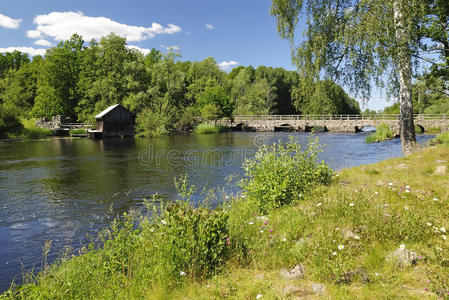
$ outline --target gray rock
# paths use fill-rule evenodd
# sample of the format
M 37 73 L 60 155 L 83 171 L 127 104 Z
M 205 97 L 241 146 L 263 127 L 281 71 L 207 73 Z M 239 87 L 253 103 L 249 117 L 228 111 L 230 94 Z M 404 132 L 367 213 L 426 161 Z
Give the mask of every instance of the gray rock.
M 436 160 L 437 163 L 445 163 L 448 161 L 444 160 Z
M 352 238 L 353 239 L 359 240 L 360 238 L 359 236 L 351 231 L 347 230 L 343 230 L 343 236 L 348 239 Z
M 400 164 L 398 164 L 396 168 L 399 169 L 405 169 L 409 167 L 405 164 L 403 163 L 402 163 Z
M 394 262 L 398 267 L 404 267 L 414 265 L 419 259 L 419 257 L 417 253 L 407 249 L 403 249 L 399 248 L 387 256 L 387 260 Z
M 433 174 L 438 175 L 443 175 L 447 173 L 447 166 L 437 166 Z
M 336 282 L 338 284 L 348 284 L 352 283 L 355 278 L 359 277 L 362 282 L 365 283 L 369 283 L 370 281 L 369 277 L 365 269 L 361 268 L 353 271 L 350 271 L 340 275 L 339 278 Z
M 283 291 L 283 295 L 287 296 L 290 295 L 295 294 L 301 292 L 301 289 L 299 287 L 292 285 L 286 285 L 288 286 L 284 287 Z
M 257 273 L 255 276 L 256 279 L 261 281 L 265 279 L 265 275 L 262 273 Z
M 325 292 L 326 288 L 327 287 L 323 284 L 317 283 L 315 283 L 311 285 L 312 291 L 315 293 L 319 294 L 323 294 Z
M 288 271 L 288 270 L 284 268 L 280 270 L 281 276 L 285 279 L 299 279 L 304 278 L 305 274 L 305 269 L 304 267 L 300 265 L 296 265 L 295 267 Z

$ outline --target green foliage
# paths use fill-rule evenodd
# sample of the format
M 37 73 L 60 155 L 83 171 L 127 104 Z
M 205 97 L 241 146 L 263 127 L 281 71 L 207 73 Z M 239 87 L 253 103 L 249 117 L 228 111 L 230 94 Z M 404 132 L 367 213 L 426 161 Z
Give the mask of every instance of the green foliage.
M 433 144 L 440 145 L 445 147 L 449 147 L 449 132 L 439 133 L 433 140 L 432 138 L 431 144 Z
M 200 124 L 195 128 L 194 133 L 197 134 L 207 134 L 218 133 L 227 131 L 227 128 L 222 126 L 206 124 Z
M 322 161 L 318 161 L 318 155 L 321 151 L 316 139 L 311 139 L 305 148 L 303 147 L 291 137 L 288 143 L 276 143 L 270 146 L 263 146 L 259 149 L 254 158 L 246 161 L 244 165 L 245 174 L 247 178 L 242 181 L 241 186 L 250 202 L 252 202 L 257 210 L 263 213 L 271 211 L 294 200 L 303 197 L 306 192 L 321 184 L 329 184 L 332 172 L 327 165 Z
M 370 143 L 382 141 L 390 139 L 392 139 L 394 134 L 392 132 L 387 124 L 381 124 L 376 128 L 376 132 L 367 136 L 366 141 L 368 143 Z
M 23 129 L 23 127 L 18 117 L 17 118 L 17 113 L 15 110 L 4 105 L 0 102 L 0 139 L 9 137 L 17 135 L 21 133 Z
M 80 134 L 86 134 L 87 132 L 87 130 L 85 129 L 80 128 L 78 129 L 73 129 L 69 131 L 70 136 L 71 135 Z

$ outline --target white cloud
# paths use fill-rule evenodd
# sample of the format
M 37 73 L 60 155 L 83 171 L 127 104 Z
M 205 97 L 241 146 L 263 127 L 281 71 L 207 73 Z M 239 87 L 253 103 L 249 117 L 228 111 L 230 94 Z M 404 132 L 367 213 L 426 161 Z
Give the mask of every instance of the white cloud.
M 180 49 L 180 47 L 178 46 L 168 46 L 166 49 L 170 51 L 179 51 Z
M 226 70 L 235 66 L 239 65 L 239 63 L 235 61 L 231 61 L 227 62 L 228 61 L 224 61 L 220 63 L 218 63 L 218 65 L 222 70 Z
M 128 50 L 129 49 L 133 49 L 139 51 L 145 55 L 149 54 L 151 51 L 151 49 L 143 48 L 133 45 L 127 45 Z
M 49 47 L 51 46 L 51 43 L 48 41 L 44 39 L 41 39 L 36 41 L 33 43 L 40 46 Z
M 206 24 L 205 27 L 210 30 L 216 29 L 214 28 L 216 27 L 210 24 Z
M 41 36 L 41 32 L 36 30 L 29 30 L 31 31 L 27 31 L 27 37 L 32 38 L 34 39 L 42 37 Z
M 0 13 L 0 26 L 3 27 L 13 29 L 17 29 L 22 21 L 22 19 L 14 19 Z
M 76 33 L 80 35 L 87 41 L 94 39 L 98 39 L 111 33 L 126 37 L 128 42 L 141 41 L 154 37 L 160 34 L 174 34 L 183 30 L 180 27 L 173 24 L 168 24 L 166 28 L 157 23 L 152 23 L 151 27 L 135 26 L 119 23 L 108 18 L 102 17 L 92 17 L 86 16 L 81 12 L 52 12 L 46 15 L 37 15 L 33 22 L 37 25 L 35 29 L 27 33 L 28 37 L 35 38 L 42 36 L 47 36 L 53 38 L 57 41 L 68 40 L 72 34 Z
M 7 48 L 0 48 L 0 53 L 11 52 L 18 51 L 29 54 L 31 56 L 41 55 L 44 56 L 46 52 L 46 49 L 38 49 L 30 47 L 9 47 Z

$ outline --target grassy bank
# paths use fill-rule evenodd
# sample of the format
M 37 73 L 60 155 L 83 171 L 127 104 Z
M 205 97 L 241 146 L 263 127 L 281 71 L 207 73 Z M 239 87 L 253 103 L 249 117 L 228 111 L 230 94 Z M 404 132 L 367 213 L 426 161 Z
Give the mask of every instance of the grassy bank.
M 366 141 L 368 143 L 378 142 L 383 141 L 390 139 L 392 139 L 394 136 L 393 132 L 390 129 L 388 125 L 384 124 L 380 124 L 376 129 L 376 132 L 367 136 Z
M 176 183 L 181 197 L 177 204 L 152 208 L 153 219 L 132 212 L 119 218 L 106 229 L 96 241 L 102 246 L 97 251 L 93 245 L 83 247 L 75 257 L 63 256 L 60 262 L 47 268 L 35 278 L 30 277 L 30 283 L 10 290 L 0 298 L 84 299 L 296 299 L 301 296 L 307 299 L 435 299 L 449 296 L 449 247 L 445 228 L 449 229 L 448 148 L 443 146 L 430 148 L 406 157 L 387 160 L 376 164 L 343 170 L 330 179 L 327 167 L 314 159 L 319 150 L 312 145 L 297 157 L 298 144 L 290 144 L 260 151 L 254 160 L 245 165 L 248 181 L 242 183 L 244 194 L 231 197 L 224 196 L 225 205 L 214 210 L 204 207 L 194 208 L 188 203 L 194 189 L 185 178 Z M 414 260 L 402 264 L 391 254 L 395 252 L 406 253 Z
M 194 133 L 197 134 L 208 134 L 219 133 L 228 131 L 228 128 L 223 126 L 207 124 L 200 124 L 195 128 Z
M 14 132 L 11 132 L 6 135 L 6 138 L 14 139 L 16 138 L 20 138 L 28 140 L 32 140 L 43 139 L 49 136 L 52 136 L 53 132 L 50 130 L 39 128 L 35 125 L 36 123 L 36 119 L 21 119 L 20 121 L 22 125 L 22 127 Z

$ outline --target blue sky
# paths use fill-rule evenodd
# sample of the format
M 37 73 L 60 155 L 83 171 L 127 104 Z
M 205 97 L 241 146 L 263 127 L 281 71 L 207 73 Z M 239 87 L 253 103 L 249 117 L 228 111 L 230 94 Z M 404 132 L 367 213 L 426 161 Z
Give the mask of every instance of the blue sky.
M 170 46 L 182 55 L 182 60 L 201 60 L 207 57 L 213 57 L 226 71 L 237 65 L 244 65 L 281 67 L 290 70 L 296 70 L 291 61 L 289 42 L 280 39 L 277 32 L 275 19 L 269 15 L 271 0 L 167 0 L 163 1 L 121 0 L 109 0 L 105 1 L 85 0 L 70 1 L 62 0 L 0 0 L 0 52 L 10 47 L 29 47 L 28 51 L 32 53 L 42 53 L 43 49 L 53 46 L 75 32 L 80 33 L 87 41 L 91 37 L 96 38 L 107 32 L 112 31 L 128 37 L 128 44 L 144 50 L 154 48 L 164 51 Z M 372 100 L 367 107 L 378 109 L 384 106 L 384 101 Z

